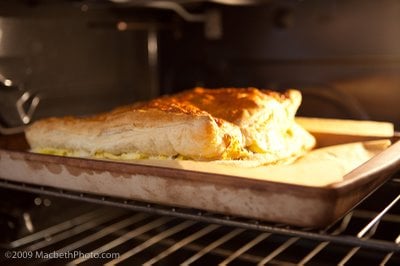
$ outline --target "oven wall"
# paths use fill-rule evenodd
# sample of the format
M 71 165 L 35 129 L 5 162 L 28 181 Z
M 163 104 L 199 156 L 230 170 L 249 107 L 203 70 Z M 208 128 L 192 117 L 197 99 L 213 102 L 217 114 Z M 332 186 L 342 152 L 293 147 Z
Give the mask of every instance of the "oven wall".
M 149 98 L 158 95 L 158 88 L 152 83 L 153 74 L 148 65 L 147 44 L 148 35 L 146 27 L 132 31 L 118 31 L 115 26 L 121 17 L 126 17 L 132 20 L 136 19 L 135 14 L 122 15 L 110 6 L 102 4 L 85 5 L 78 1 L 1 1 L 0 6 L 0 74 L 20 85 L 21 91 L 1 89 L 0 94 L 0 106 L 3 121 L 9 125 L 21 124 L 16 112 L 15 102 L 25 89 L 39 94 L 42 99 L 35 115 L 36 119 L 48 116 L 55 116 L 71 114 L 76 115 L 85 115 L 110 109 L 115 106 Z
M 110 109 L 115 106 L 153 97 L 160 94 L 171 93 L 199 85 L 209 87 L 232 86 L 251 86 L 276 89 L 295 87 L 303 90 L 304 100 L 299 115 L 382 120 L 393 121 L 399 129 L 400 109 L 396 106 L 400 99 L 400 1 L 393 0 L 279 1 L 263 1 L 264 5 L 250 6 L 225 6 L 208 3 L 185 5 L 186 10 L 195 14 L 204 14 L 211 10 L 218 11 L 221 17 L 221 36 L 213 39 L 206 37 L 204 22 L 187 22 L 174 12 L 123 7 L 109 1 L 69 1 L 65 0 L 17 1 L 6 0 L 0 2 L 0 73 L 22 85 L 24 89 L 39 93 L 43 99 L 34 118 L 57 115 L 73 114 L 84 115 Z M 2 90 L 0 94 L 0 119 L 10 124 L 19 124 L 14 105 L 15 99 L 21 92 L 6 92 Z M 135 22 L 126 31 L 118 31 L 115 26 L 118 21 Z
M 184 23 L 182 35 L 178 38 L 171 35 L 163 36 L 162 69 L 163 67 L 162 87 L 166 93 L 199 85 L 211 87 L 228 86 L 252 86 L 277 89 L 296 86 L 304 91 L 304 103 L 300 111 L 301 115 L 383 120 L 393 121 L 399 126 L 400 109 L 396 107 L 400 99 L 400 11 L 400 2 L 391 0 L 376 1 L 362 0 L 340 1 L 326 1 L 308 0 L 306 1 L 269 1 L 268 5 L 249 7 L 228 7 L 220 8 L 222 20 L 222 37 L 218 39 L 207 39 L 204 34 L 204 25 L 197 23 Z

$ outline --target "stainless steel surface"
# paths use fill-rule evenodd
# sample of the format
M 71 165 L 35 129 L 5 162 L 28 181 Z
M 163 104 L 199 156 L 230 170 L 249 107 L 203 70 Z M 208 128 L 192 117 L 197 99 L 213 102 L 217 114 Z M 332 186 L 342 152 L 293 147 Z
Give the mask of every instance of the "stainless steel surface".
M 108 27 L 100 28 L 91 25 L 114 23 L 121 20 L 130 22 L 147 23 L 150 19 L 140 20 L 134 15 L 117 15 L 98 1 L 86 1 L 80 2 L 59 0 L 42 2 L 10 1 L 6 0 L 0 2 L 0 73 L 14 84 L 23 85 L 32 93 L 38 93 L 41 97 L 41 102 L 35 113 L 33 120 L 51 116 L 76 115 L 87 115 L 112 109 L 116 106 L 130 103 L 150 98 L 150 83 L 155 82 L 149 68 L 148 59 L 146 48 L 147 42 L 147 29 L 138 31 L 117 31 Z M 7 108 L 1 106 L 0 114 L 7 125 L 19 121 L 19 116 L 14 106 Z M 0 102 L 3 106 L 5 100 L 0 94 Z M 15 105 L 15 100 L 9 103 Z M 93 3 L 98 2 L 98 6 Z
M 21 120 L 25 125 L 31 122 L 34 113 L 40 101 L 40 97 L 36 95 L 32 95 L 30 92 L 26 91 L 21 96 L 17 101 L 16 103 L 16 107 Z M 24 106 L 28 103 L 29 99 L 31 101 L 27 109 L 26 111 Z
M 0 90 L 15 91 L 16 93 L 21 92 L 22 93 L 15 103 L 15 108 L 18 114 L 20 122 L 18 121 L 21 126 L 14 126 L 10 127 L 3 125 L 0 120 L 0 134 L 8 135 L 20 133 L 24 131 L 25 125 L 29 124 L 32 120 L 34 114 L 40 102 L 40 97 L 37 95 L 35 95 L 28 91 L 24 91 L 24 88 L 12 80 L 5 77 L 0 73 Z
M 385 214 L 369 210 L 370 206 L 366 203 L 359 206 L 333 227 L 320 231 L 309 231 L 305 228 L 291 228 L 284 225 L 275 225 L 254 221 L 245 221 L 232 217 L 222 217 L 214 214 L 197 213 L 197 211 L 142 204 L 142 211 L 127 210 L 131 204 L 113 202 L 113 208 L 106 207 L 104 203 L 111 203 L 112 199 L 99 198 L 97 210 L 85 213 L 10 242 L 2 250 L 53 251 L 60 253 L 77 251 L 96 254 L 105 253 L 113 253 L 116 257 L 101 260 L 83 256 L 62 262 L 71 265 L 94 265 L 100 262 L 109 265 L 141 264 L 192 265 L 216 264 L 225 265 L 276 265 L 280 264 L 291 265 L 358 265 L 367 263 L 375 265 L 380 264 L 397 265 L 400 261 L 400 248 L 398 244 L 400 219 L 399 205 L 394 203 L 388 211 L 384 206 L 379 206 L 381 210 L 387 210 Z M 18 185 L 22 190 L 39 192 L 43 195 L 51 194 L 70 198 L 74 194 L 66 191 L 52 193 L 49 189 L 20 184 L 13 184 L 1 182 L 1 186 Z M 400 184 L 399 179 L 393 178 L 384 186 L 389 187 L 391 192 L 395 191 Z M 28 264 L 34 263 L 57 264 L 57 260 L 40 259 L 27 261 Z M 391 194 L 385 190 L 371 196 L 370 202 L 374 202 L 374 197 Z M 370 229 L 364 229 L 376 216 L 380 220 Z M 395 237 L 382 239 L 382 231 L 391 231 L 390 235 Z M 75 195 L 81 200 L 88 200 L 90 195 Z M 368 231 L 361 239 L 356 236 L 359 231 Z M 7 264 L 13 262 L 5 260 L 1 264 Z M 125 206 L 125 208 L 114 208 L 118 205 Z M 393 201 L 388 198 L 389 205 Z M 168 216 L 164 213 L 169 209 Z M 164 212 L 161 216 L 158 212 Z M 321 236 L 315 239 L 315 235 Z M 377 243 L 381 244 L 378 249 Z M 72 200 L 71 204 L 76 205 Z

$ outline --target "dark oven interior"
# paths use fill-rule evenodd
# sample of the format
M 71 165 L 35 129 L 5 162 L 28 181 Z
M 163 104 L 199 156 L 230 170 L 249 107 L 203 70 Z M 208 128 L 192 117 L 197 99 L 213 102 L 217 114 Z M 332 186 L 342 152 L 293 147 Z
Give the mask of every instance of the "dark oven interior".
M 1 223 L 2 229 L 1 250 L 5 257 L 13 255 L 12 259 L 2 257 L 1 261 L 2 265 L 97 265 L 101 264 L 114 265 L 254 265 L 398 265 L 400 261 L 399 247 L 400 199 L 399 193 L 400 181 L 397 174 L 389 181 L 339 221 L 325 229 L 300 228 L 235 217 L 225 216 L 193 209 L 185 209 L 85 194 L 68 191 L 12 182 L 1 181 Z M 67 254 L 62 257 L 57 257 L 52 253 Z M 90 254 L 105 254 L 103 258 Z M 26 253 L 15 253 L 21 251 Z
M 213 87 L 254 87 L 275 89 L 298 88 L 302 91 L 304 100 L 298 115 L 384 121 L 392 122 L 399 130 L 400 72 L 400 2 L 391 0 L 375 1 L 352 0 L 348 1 L 281 0 L 277 1 L 227 0 L 194 1 L 78 0 L 6 0 L 0 2 L 0 127 L 2 133 L 19 132 L 20 127 L 42 117 L 65 115 L 84 115 L 107 110 L 113 107 L 198 86 Z M 378 264 L 399 265 L 400 183 L 398 173 L 338 222 L 325 229 L 299 228 L 179 208 L 84 194 L 75 192 L 0 180 L 1 191 L 0 236 L 2 253 L 1 264 L 71 264 L 94 265 L 101 263 L 135 265 L 143 263 L 161 265 L 203 265 L 207 263 L 224 265 L 283 264 L 331 265 L 342 264 L 355 265 Z M 83 257 L 56 259 L 5 259 L 6 251 L 26 250 L 17 256 L 30 256 L 34 252 L 114 252 L 121 255 L 118 260 Z

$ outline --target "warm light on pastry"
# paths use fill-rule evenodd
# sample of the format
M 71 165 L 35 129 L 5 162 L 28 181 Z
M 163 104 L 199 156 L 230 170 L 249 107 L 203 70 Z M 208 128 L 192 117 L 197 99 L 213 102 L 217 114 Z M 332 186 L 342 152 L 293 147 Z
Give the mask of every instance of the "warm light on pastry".
M 195 89 L 168 96 L 117 108 L 109 112 L 85 118 L 68 117 L 60 118 L 49 118 L 36 122 L 26 130 L 26 136 L 32 151 L 36 152 L 56 155 L 130 160 L 152 158 L 169 158 L 244 162 L 250 161 L 252 166 L 266 164 L 283 162 L 303 154 L 315 145 L 315 138 L 296 123 L 294 119 L 297 110 L 301 103 L 301 93 L 296 90 L 289 90 L 282 94 L 277 92 L 252 88 L 227 88 L 215 89 L 195 88 Z

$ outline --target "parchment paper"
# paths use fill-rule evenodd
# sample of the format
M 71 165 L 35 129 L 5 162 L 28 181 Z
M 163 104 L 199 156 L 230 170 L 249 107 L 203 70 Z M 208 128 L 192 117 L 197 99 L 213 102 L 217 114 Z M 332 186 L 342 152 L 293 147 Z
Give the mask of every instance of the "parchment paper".
M 222 165 L 216 162 L 202 162 L 187 160 L 139 160 L 134 162 L 140 164 L 161 166 L 173 168 L 220 174 L 236 176 L 255 179 L 317 187 L 325 186 L 342 181 L 345 175 L 371 158 L 386 149 L 391 144 L 390 140 L 373 140 L 375 141 L 359 142 L 331 146 L 314 150 L 308 153 L 291 164 L 287 165 L 281 165 L 263 166 L 248 168 L 244 168 L 226 165 Z

